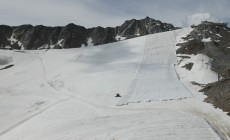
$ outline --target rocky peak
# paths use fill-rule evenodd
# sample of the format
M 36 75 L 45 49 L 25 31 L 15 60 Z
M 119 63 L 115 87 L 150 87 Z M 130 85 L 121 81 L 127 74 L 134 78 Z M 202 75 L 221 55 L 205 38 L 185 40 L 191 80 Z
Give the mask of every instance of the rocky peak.
M 230 34 L 229 28 L 228 28 L 226 23 L 216 23 L 204 21 L 199 25 L 194 28 L 194 31 L 191 32 L 191 38 L 192 38 L 196 39 L 201 40 L 205 38 L 209 38 L 213 41 L 217 43 L 222 43 L 221 46 L 228 46 L 230 45 L 228 39 L 229 41 L 229 32 Z
M 147 17 L 144 19 L 138 20 L 134 19 L 125 21 L 118 29 L 118 35 L 120 35 L 124 37 L 131 37 L 136 35 L 137 36 L 141 36 L 149 34 L 157 33 L 172 30 L 176 29 L 175 28 L 172 24 L 162 23 L 161 21 L 157 20 Z

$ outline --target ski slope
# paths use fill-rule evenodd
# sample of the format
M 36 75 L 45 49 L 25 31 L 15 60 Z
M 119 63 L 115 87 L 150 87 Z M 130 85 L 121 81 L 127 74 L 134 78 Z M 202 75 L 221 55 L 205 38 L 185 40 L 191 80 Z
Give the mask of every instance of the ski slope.
M 124 96 L 118 104 L 119 105 L 144 101 L 156 101 L 169 100 L 187 98 L 192 96 L 179 81 L 179 80 L 175 71 L 174 64 L 176 64 L 177 60 L 175 52 L 175 32 L 168 33 L 163 33 L 155 35 L 147 36 L 141 60 L 138 68 L 134 78 L 129 88 L 128 87 L 127 95 Z
M 215 140 L 222 139 L 229 139 L 230 135 L 230 120 L 226 113 L 214 108 L 209 104 L 203 102 L 204 97 L 195 91 L 189 83 L 181 83 L 177 76 L 174 65 L 177 65 L 177 59 L 175 53 L 175 41 L 177 36 L 181 36 L 188 33 L 192 29 L 184 29 L 173 31 L 140 37 L 109 44 L 94 47 L 60 50 L 12 51 L 0 50 L 0 69 L 12 64 L 14 66 L 0 71 L 0 140 L 101 140 L 105 139 L 112 140 L 126 140 L 143 139 L 147 140 L 158 139 L 164 140 L 167 139 Z M 122 98 L 115 98 L 116 93 L 120 94 Z

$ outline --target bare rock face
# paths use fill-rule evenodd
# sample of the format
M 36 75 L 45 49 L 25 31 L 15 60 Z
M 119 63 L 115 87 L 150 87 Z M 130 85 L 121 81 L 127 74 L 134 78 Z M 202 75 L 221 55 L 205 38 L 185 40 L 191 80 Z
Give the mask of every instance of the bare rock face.
M 92 39 L 92 43 L 95 45 L 99 45 L 113 42 L 118 41 L 114 38 L 116 37 L 115 29 L 110 27 L 105 28 L 101 27 L 97 27 L 95 28 L 91 28 L 89 34 L 90 32 L 89 37 Z
M 137 36 L 142 35 L 140 36 L 145 35 L 152 34 L 161 32 L 168 31 L 175 29 L 173 25 L 172 24 L 162 23 L 161 21 L 152 19 L 147 17 L 147 18 L 140 20 L 133 19 L 131 20 L 125 21 L 125 23 L 120 26 L 117 31 L 118 35 L 125 36 L 123 37 L 128 37 L 136 35 Z
M 134 19 L 125 21 L 125 23 L 120 26 L 114 27 L 116 28 L 110 27 L 105 28 L 101 27 L 98 27 L 87 29 L 85 27 L 76 25 L 72 23 L 67 25 L 64 27 L 48 27 L 41 25 L 36 26 L 28 25 L 23 25 L 15 27 L 12 27 L 4 25 L 0 25 L 0 49 L 24 49 L 28 50 L 41 49 L 48 49 L 55 48 L 53 49 L 70 48 L 78 48 L 84 46 L 88 46 L 89 42 L 94 45 L 99 45 L 119 41 L 118 37 L 132 38 L 135 37 L 150 34 L 172 30 L 176 29 L 172 24 L 162 23 L 161 21 L 152 19 L 147 17 L 147 18 L 139 20 Z
M 61 47 L 66 48 L 77 48 L 81 47 L 82 44 L 86 44 L 88 34 L 87 36 L 87 29 L 84 27 L 73 24 L 69 24 L 63 28 L 62 29 L 58 35 L 59 44 L 57 44 Z
M 205 100 L 206 102 L 211 103 L 216 107 L 218 107 L 222 109 L 226 112 L 230 112 L 230 79 L 224 79 L 218 82 L 206 85 L 206 87 L 200 91 L 203 92 L 208 96 Z M 230 113 L 229 114 L 230 116 Z
M 188 42 L 186 42 L 182 44 L 179 45 L 182 46 L 178 49 L 176 51 L 177 54 L 189 54 L 189 55 L 193 54 L 195 55 L 199 53 L 203 53 L 201 52 L 203 51 L 205 47 L 204 42 L 203 44 L 200 40 L 194 39 L 196 40 L 192 40 Z
M 203 23 L 195 27 L 193 31 L 183 39 L 187 40 L 187 42 L 178 45 L 182 46 L 176 52 L 179 54 L 193 54 L 195 55 L 199 53 L 205 54 L 213 60 L 211 66 L 212 64 L 212 70 L 218 73 L 221 78 L 222 76 L 222 80 L 207 85 L 200 91 L 205 93 L 204 94 L 208 96 L 205 100 L 206 102 L 211 103 L 215 106 L 224 110 L 225 111 L 230 112 L 230 60 L 230 30 L 227 26 L 227 24 L 221 23 L 203 22 Z
M 11 27 L 4 25 L 0 25 L 0 48 L 4 48 L 6 46 L 10 45 L 10 43 L 7 39 L 8 37 L 9 39 L 13 31 L 12 27 Z

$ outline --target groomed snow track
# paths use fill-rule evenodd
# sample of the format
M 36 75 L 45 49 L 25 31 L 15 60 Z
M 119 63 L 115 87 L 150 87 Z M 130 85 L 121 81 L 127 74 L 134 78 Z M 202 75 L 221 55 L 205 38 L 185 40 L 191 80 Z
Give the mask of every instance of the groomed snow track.
M 177 62 L 175 50 L 176 31 L 172 31 L 170 32 L 162 33 L 160 34 L 150 35 L 146 37 L 146 41 L 137 71 L 128 89 L 125 96 L 123 96 L 117 105 L 125 105 L 129 103 L 145 102 L 149 101 L 153 101 L 172 100 L 185 98 L 192 97 L 190 93 L 180 82 L 175 71 L 174 65 Z

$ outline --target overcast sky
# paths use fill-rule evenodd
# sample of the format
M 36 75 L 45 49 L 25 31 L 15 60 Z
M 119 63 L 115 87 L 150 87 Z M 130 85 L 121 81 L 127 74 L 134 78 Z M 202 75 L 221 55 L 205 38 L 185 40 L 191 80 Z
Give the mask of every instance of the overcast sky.
M 104 26 L 102 27 L 110 26 L 114 26 L 121 25 L 125 20 L 134 18 L 139 19 L 144 18 L 148 16 L 152 18 L 171 23 L 177 26 L 186 26 L 190 25 L 194 23 L 196 24 L 203 20 L 221 21 L 230 22 L 230 0 L 0 0 L 0 24 L 15 25 L 27 24 L 38 25 L 42 24 L 49 26 L 63 26 L 69 23 L 73 23 L 87 27 Z

